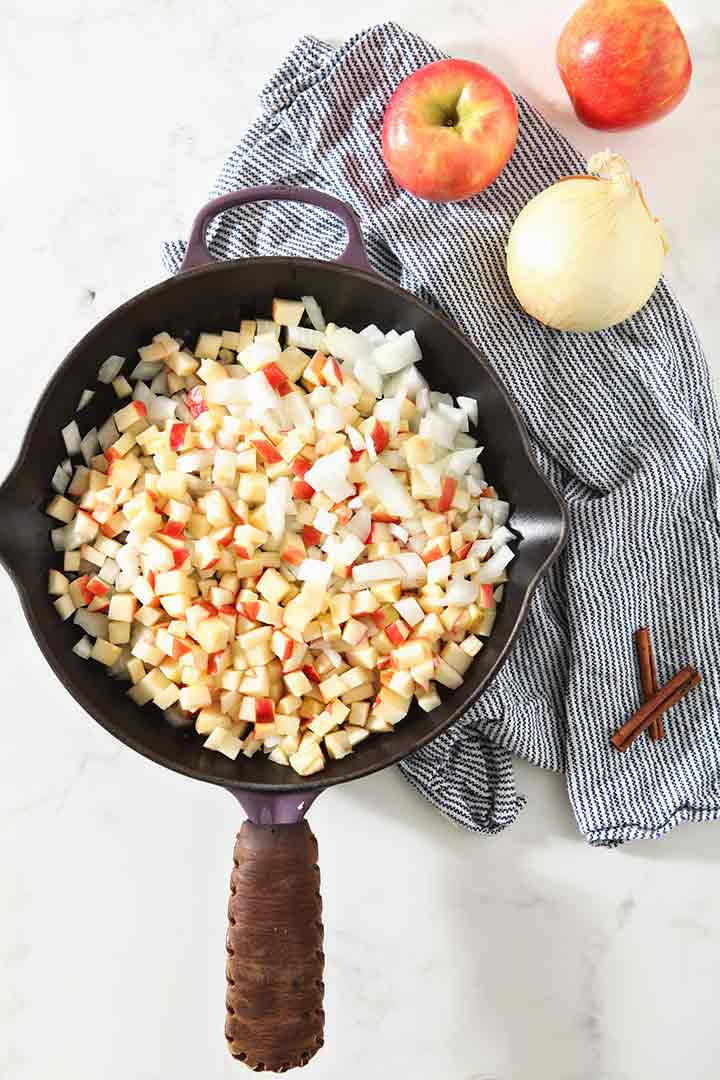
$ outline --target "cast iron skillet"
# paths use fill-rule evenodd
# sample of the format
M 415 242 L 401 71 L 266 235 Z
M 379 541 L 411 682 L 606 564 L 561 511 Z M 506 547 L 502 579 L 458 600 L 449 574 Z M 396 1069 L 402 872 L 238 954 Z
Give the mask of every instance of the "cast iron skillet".
M 74 698 L 108 731 L 147 758 L 190 777 L 222 785 L 239 799 L 248 816 L 237 839 L 229 911 L 226 1036 L 231 1053 L 254 1069 L 280 1071 L 307 1062 L 323 1041 L 322 929 L 316 842 L 303 816 L 321 789 L 367 775 L 398 761 L 442 732 L 485 688 L 509 652 L 523 622 L 534 587 L 563 547 L 567 522 L 562 501 L 537 470 L 518 411 L 484 357 L 450 323 L 406 291 L 370 271 L 357 218 L 348 206 L 321 192 L 269 186 L 233 193 L 206 205 L 195 220 L 181 274 L 136 296 L 104 319 L 85 336 L 61 364 L 36 407 L 15 466 L 0 489 L 0 558 L 13 579 L 30 627 L 49 664 Z M 53 469 L 65 455 L 60 429 L 70 421 L 83 388 L 98 390 L 92 404 L 78 417 L 84 432 L 118 406 L 111 388 L 95 384 L 98 365 L 111 353 L 130 357 L 161 328 L 192 342 L 199 330 L 237 327 L 241 318 L 269 313 L 272 296 L 293 297 L 312 293 L 337 323 L 359 329 L 372 320 L 382 327 L 414 328 L 423 350 L 422 370 L 433 388 L 478 398 L 480 432 L 487 474 L 513 508 L 509 524 L 520 539 L 493 633 L 457 690 L 443 693 L 443 704 L 429 715 L 415 707 L 393 735 L 367 740 L 351 755 L 306 780 L 267 761 L 262 754 L 234 762 L 202 748 L 202 740 L 187 730 L 173 729 L 150 709 L 140 710 L 108 678 L 103 668 L 76 656 L 71 650 L 79 635 L 72 622 L 61 623 L 47 596 L 47 573 L 54 560 L 49 543 L 50 520 L 45 514 Z M 336 263 L 292 257 L 255 258 L 218 263 L 209 255 L 205 240 L 209 221 L 226 209 L 264 200 L 308 202 L 341 218 L 348 230 L 348 245 Z

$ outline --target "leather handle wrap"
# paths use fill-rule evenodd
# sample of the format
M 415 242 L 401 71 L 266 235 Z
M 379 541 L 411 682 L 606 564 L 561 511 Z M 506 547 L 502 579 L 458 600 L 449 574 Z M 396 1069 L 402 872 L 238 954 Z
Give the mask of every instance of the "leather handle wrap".
M 227 1013 L 225 1033 L 231 1055 L 256 1071 L 282 1072 L 306 1064 L 323 1044 L 324 1017 L 323 1004 L 323 929 L 317 842 L 306 821 L 288 825 L 260 825 L 246 821 L 237 837 L 230 886 L 226 1001 Z

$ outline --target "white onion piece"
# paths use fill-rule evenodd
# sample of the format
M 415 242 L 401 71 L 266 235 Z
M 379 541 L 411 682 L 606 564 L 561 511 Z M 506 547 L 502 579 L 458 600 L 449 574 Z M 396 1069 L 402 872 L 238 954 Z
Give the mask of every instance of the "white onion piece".
M 372 347 L 378 346 L 383 344 L 385 340 L 385 334 L 374 324 L 370 324 L 360 332 L 360 336 L 366 339 Z
M 222 382 L 233 386 L 238 385 L 244 392 L 246 401 L 250 402 L 249 415 L 254 416 L 262 412 L 278 408 L 280 401 L 279 396 L 270 384 L 262 371 L 257 371 L 241 381 L 231 380 L 218 380 L 218 383 Z
M 356 535 L 350 534 L 334 546 L 332 553 L 332 560 L 334 564 L 339 564 L 345 567 L 351 566 L 360 556 L 363 552 L 365 548 L 364 538 L 362 539 Z
M 164 370 L 157 374 L 153 379 L 150 385 L 150 390 L 155 394 L 167 396 L 168 392 L 168 387 L 167 372 Z
M 490 515 L 492 522 L 496 525 L 504 525 L 508 519 L 509 513 L 509 504 L 504 501 L 487 497 L 478 499 L 477 508 L 481 513 Z
M 352 534 L 364 543 L 370 532 L 372 524 L 372 518 L 370 512 L 367 508 L 363 507 L 351 518 L 346 527 L 346 531 Z
M 306 558 L 296 567 L 296 573 L 298 580 L 323 585 L 327 584 L 332 576 L 332 567 L 328 559 L 316 559 Z
M 446 470 L 444 460 L 436 463 L 420 464 L 414 467 L 417 471 L 430 493 L 432 497 L 439 497 L 442 493 L 442 480 Z
M 51 483 L 53 490 L 60 494 L 64 494 L 70 482 L 70 477 L 61 466 L 58 466 L 55 471 L 52 478 Z
M 147 384 L 143 381 L 138 381 L 133 392 L 133 400 L 139 401 L 145 405 L 148 412 L 154 400 L 155 395 L 152 392 Z
M 114 416 L 110 416 L 101 427 L 97 433 L 98 440 L 100 448 L 105 451 L 119 439 L 120 435 L 114 420 Z
M 444 402 L 438 402 L 436 408 L 438 413 L 452 422 L 456 424 L 458 431 L 465 432 L 469 432 L 469 426 L 467 414 L 462 410 Z
M 319 431 L 330 433 L 335 433 L 340 431 L 345 425 L 345 411 L 332 403 L 328 403 L 320 406 L 315 413 L 315 424 Z
M 417 391 L 415 398 L 415 402 L 416 408 L 421 415 L 425 415 L 428 411 L 430 407 L 429 388 L 424 387 Z
M 377 398 L 381 397 L 383 389 L 382 377 L 378 369 L 374 367 L 370 361 L 358 361 L 354 366 L 354 376 L 360 384 Z
M 361 433 L 353 425 L 349 425 L 344 429 L 353 451 L 360 451 L 365 449 L 365 441 Z
M 388 425 L 390 437 L 393 438 L 397 435 L 399 429 L 401 417 L 401 402 L 392 398 L 386 398 L 378 403 L 373 413 L 379 420 Z
M 100 449 L 100 445 L 98 441 L 98 434 L 97 429 L 93 427 L 83 438 L 80 445 L 80 450 L 87 466 L 89 466 L 91 458 L 97 455 Z
M 344 447 L 329 454 L 319 457 L 306 473 L 304 478 L 307 483 L 317 491 L 322 491 L 336 502 L 340 502 L 352 495 L 355 487 L 349 483 L 347 478 L 350 456 L 350 452 Z
M 175 396 L 173 399 L 176 403 L 176 419 L 184 423 L 191 423 L 193 418 L 184 401 L 179 396 Z
M 479 447 L 474 449 L 469 449 L 457 450 L 452 453 L 445 459 L 448 474 L 456 477 L 460 477 L 467 473 L 483 449 Z
M 268 486 L 265 504 L 265 511 L 268 529 L 274 541 L 278 542 L 282 539 L 285 529 L 286 518 L 292 502 L 292 494 L 290 482 L 287 477 L 279 477 Z
M 68 545 L 70 534 L 67 526 L 60 526 L 50 531 L 51 544 L 54 551 L 58 551 L 73 550 Z
M 188 728 L 194 726 L 194 719 L 193 714 L 184 712 L 179 708 L 174 706 L 163 711 L 164 717 L 170 726 L 176 728 Z
M 313 351 L 322 350 L 325 343 L 325 338 L 324 333 L 316 329 L 311 330 L 306 327 L 287 327 L 287 341 L 288 345 L 294 345 L 299 348 Z
M 450 450 L 454 448 L 458 427 L 446 417 L 442 416 L 435 411 L 431 411 L 422 418 L 419 428 L 420 435 L 427 437 L 437 445 Z
M 392 374 L 421 361 L 422 356 L 413 331 L 409 330 L 393 340 L 386 340 L 384 344 L 377 347 L 372 354 L 372 363 L 385 375 Z
M 61 430 L 61 434 L 68 454 L 70 456 L 75 456 L 81 452 L 81 438 L 77 422 L 74 420 Z
M 391 470 L 405 471 L 407 467 L 407 463 L 403 454 L 398 451 L 390 450 L 384 450 L 378 459 Z
M 388 580 L 400 580 L 402 576 L 402 571 L 398 562 L 393 559 L 379 559 L 352 567 L 352 578 L 358 582 L 374 582 Z
M 456 400 L 459 408 L 463 410 L 471 424 L 477 425 L 478 421 L 478 403 L 476 399 L 459 395 Z
M 96 612 L 90 612 L 83 608 L 78 608 L 74 615 L 73 621 L 77 625 L 86 633 L 97 638 L 107 638 L 108 630 L 108 617 L 102 613 Z
M 248 399 L 245 387 L 247 379 L 241 380 L 240 379 L 219 379 L 208 384 L 205 389 L 205 399 L 208 404 L 228 405 L 235 404 L 245 404 Z
M 483 560 L 487 557 L 491 550 L 491 541 L 488 539 L 476 539 L 473 543 L 468 553 L 468 557 L 474 557 Z
M 254 342 L 239 354 L 240 362 L 249 369 L 253 369 L 253 374 L 261 376 L 267 384 L 267 381 L 262 375 L 262 371 L 257 369 L 276 361 L 280 358 L 282 350 L 278 341 L 274 334 L 258 335 Z M 281 328 L 277 324 L 278 334 Z
M 403 584 L 407 587 L 414 588 L 425 583 L 427 576 L 427 567 L 420 555 L 414 552 L 404 552 L 393 556 L 394 561 L 400 564 Z
M 343 360 L 348 361 L 352 364 L 368 362 L 371 358 L 372 349 L 367 339 L 347 328 L 339 328 L 329 323 L 325 333 L 326 344 L 333 356 Z
M 124 543 L 118 550 L 114 556 L 115 560 L 123 573 L 128 573 L 139 574 L 140 565 L 138 553 L 133 548 Z
M 98 370 L 97 379 L 100 383 L 109 384 L 118 376 L 125 363 L 125 358 L 117 355 L 111 355 L 101 364 Z
M 418 512 L 418 506 L 416 502 L 411 496 L 407 489 L 393 473 L 378 461 L 368 469 L 365 481 L 389 514 L 403 518 L 415 516 Z
M 87 406 L 92 400 L 95 395 L 95 391 L 87 389 L 84 389 L 82 392 L 76 408 L 76 413 L 79 412 Z
M 450 581 L 447 587 L 444 600 L 445 604 L 455 606 L 464 607 L 474 603 L 478 596 L 479 592 L 479 585 L 475 583 L 462 578 L 457 578 Z
M 131 657 L 130 649 L 126 646 L 123 646 L 120 654 L 115 662 L 108 670 L 110 676 L 116 678 L 124 680 L 129 680 L 129 676 L 127 672 L 127 663 Z
M 501 547 L 515 540 L 515 536 L 506 526 L 502 525 L 493 530 L 490 542 L 493 551 L 497 551 Z
M 429 563 L 427 567 L 427 578 L 428 584 L 439 583 L 447 580 L 450 575 L 451 567 L 451 559 L 449 554 Z
M 342 407 L 353 406 L 360 400 L 360 393 L 355 385 L 344 384 L 335 390 L 335 404 Z
M 128 592 L 140 575 L 139 571 L 134 573 L 123 571 L 120 572 L 115 580 L 114 587 L 117 592 Z
M 375 462 L 378 456 L 372 436 L 369 431 L 365 436 L 364 442 L 365 444 L 364 448 L 371 462 Z
M 385 397 L 392 396 L 402 400 L 409 397 L 413 400 L 421 389 L 428 389 L 428 384 L 416 366 L 412 364 L 386 380 L 384 387 Z
M 99 577 L 108 584 L 112 585 L 115 581 L 120 571 L 120 569 L 115 559 L 107 558 L 98 572 L 98 577 Z
M 313 327 L 317 331 L 324 332 L 326 328 L 326 322 L 319 304 L 317 300 L 314 296 L 302 296 L 301 300 L 305 306 L 305 311 Z
M 264 319 L 260 318 L 256 320 L 256 329 L 255 342 L 262 338 L 274 337 L 277 340 L 279 340 L 281 329 L 281 324 L 277 323 L 272 319 Z
M 435 408 L 438 404 L 443 403 L 452 407 L 453 405 L 453 400 L 451 395 L 446 393 L 432 390 L 430 392 L 430 397 L 431 405 Z
M 212 467 L 214 459 L 214 452 L 211 450 L 191 450 L 178 456 L 175 467 L 177 471 L 185 473 L 198 473 L 208 468 Z
M 85 634 L 73 647 L 72 651 L 82 659 L 89 659 L 91 654 L 93 645 L 89 637 L 88 638 Z
M 392 535 L 403 543 L 407 542 L 409 538 L 409 532 L 400 525 L 394 524 L 390 524 L 389 528 Z
M 129 375 L 129 379 L 133 381 L 152 379 L 164 369 L 164 362 L 140 361 Z
M 485 482 L 485 476 L 483 467 L 480 462 L 476 462 L 469 468 L 469 475 L 475 480 L 479 482 Z
M 298 393 L 293 393 L 280 398 L 279 411 L 284 420 L 284 424 L 288 429 L 297 428 L 312 428 L 312 415 L 306 403 L 304 396 Z
M 158 423 L 170 419 L 174 419 L 177 405 L 173 398 L 158 396 L 154 399 L 148 411 L 148 418 L 151 423 Z
M 508 546 L 504 545 L 497 550 L 487 561 L 482 564 L 476 576 L 477 580 L 481 583 L 487 583 L 494 584 L 498 582 L 503 578 L 505 568 L 514 557 L 514 554 Z

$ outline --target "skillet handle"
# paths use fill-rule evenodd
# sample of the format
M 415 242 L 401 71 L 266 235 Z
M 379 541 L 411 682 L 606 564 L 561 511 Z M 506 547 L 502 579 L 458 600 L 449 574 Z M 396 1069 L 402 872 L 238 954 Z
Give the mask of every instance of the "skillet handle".
M 306 820 L 288 824 L 261 824 L 245 821 L 237 838 L 230 884 L 225 1035 L 231 1055 L 256 1071 L 282 1072 L 306 1064 L 323 1044 L 324 1017 L 323 1004 L 323 931 L 317 842 Z
M 270 185 L 238 190 L 208 202 L 199 212 L 194 220 L 180 272 L 210 264 L 217 261 L 207 248 L 206 237 L 208 227 L 213 218 L 224 211 L 240 206 L 265 201 L 287 201 L 313 205 L 334 215 L 342 220 L 348 232 L 348 243 L 336 262 L 352 267 L 367 270 L 371 269 L 367 256 L 359 220 L 353 209 L 346 203 L 324 192 L 309 188 L 297 188 L 281 185 Z

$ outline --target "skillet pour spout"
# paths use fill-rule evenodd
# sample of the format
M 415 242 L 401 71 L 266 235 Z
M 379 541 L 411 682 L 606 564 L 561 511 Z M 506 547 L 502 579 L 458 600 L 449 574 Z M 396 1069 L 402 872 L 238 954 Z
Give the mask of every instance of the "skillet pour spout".
M 112 735 L 148 759 L 187 776 L 228 788 L 249 814 L 237 839 L 230 887 L 226 1037 L 231 1054 L 256 1070 L 282 1071 L 307 1062 L 323 1042 L 323 936 L 316 842 L 303 815 L 321 790 L 371 774 L 402 759 L 440 734 L 482 693 L 501 666 L 520 632 L 534 589 L 564 547 L 567 526 L 565 505 L 538 469 L 519 412 L 486 358 L 447 320 L 411 294 L 369 270 L 358 220 L 351 208 L 323 192 L 274 186 L 233 193 L 203 207 L 194 224 L 182 273 L 134 297 L 93 327 L 59 366 L 35 409 L 16 465 L 0 489 L 0 557 L 16 586 L 30 627 L 46 659 L 72 697 Z M 422 371 L 432 388 L 477 399 L 484 462 L 499 492 L 512 504 L 509 525 L 519 541 L 493 631 L 457 689 L 445 692 L 440 707 L 427 714 L 415 706 L 392 734 L 364 741 L 347 757 L 330 763 L 325 772 L 305 779 L 270 762 L 263 754 L 233 761 L 205 749 L 192 729 L 175 727 L 134 704 L 97 664 L 72 653 L 81 632 L 71 619 L 61 622 L 47 594 L 48 569 L 60 562 L 51 549 L 49 533 L 54 524 L 45 514 L 54 469 L 67 455 L 60 431 L 75 417 L 85 433 L 118 408 L 112 387 L 96 384 L 98 366 L 112 353 L 130 358 L 161 329 L 192 343 L 201 330 L 238 327 L 241 320 L 270 312 L 273 297 L 297 297 L 312 294 L 337 323 L 359 330 L 369 323 L 415 332 L 423 350 Z M 206 232 L 214 216 L 269 199 L 310 204 L 343 220 L 349 240 L 337 263 L 283 256 L 216 262 L 206 248 Z M 86 386 L 97 390 L 90 404 L 76 417 L 76 404 Z

